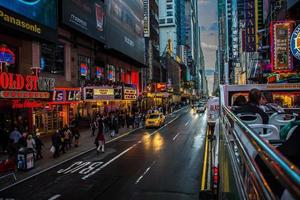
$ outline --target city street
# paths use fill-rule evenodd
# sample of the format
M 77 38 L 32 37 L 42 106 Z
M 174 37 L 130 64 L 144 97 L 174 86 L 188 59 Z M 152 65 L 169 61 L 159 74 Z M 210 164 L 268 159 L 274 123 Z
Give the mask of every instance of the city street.
M 166 125 L 159 129 L 142 129 L 118 140 L 110 143 L 105 146 L 105 153 L 97 155 L 95 150 L 60 165 L 48 171 L 7 189 L 7 190 L 0 192 L 0 198 L 25 199 L 145 199 L 198 199 L 198 195 L 200 188 L 204 146 L 206 129 L 206 114 L 195 114 L 189 109 L 184 109 L 167 119 Z

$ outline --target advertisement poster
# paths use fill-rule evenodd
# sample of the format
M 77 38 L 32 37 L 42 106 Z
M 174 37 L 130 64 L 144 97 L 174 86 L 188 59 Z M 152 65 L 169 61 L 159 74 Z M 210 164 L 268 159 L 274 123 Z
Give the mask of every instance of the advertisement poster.
M 106 24 L 107 24 L 105 32 L 106 38 L 106 43 L 108 48 L 116 50 L 124 54 L 141 63 L 145 64 L 144 51 L 145 47 L 144 34 L 144 9 L 143 0 L 133 0 L 129 1 L 125 0 L 110 0 L 106 2 L 106 9 L 107 17 Z
M 273 71 L 290 71 L 292 68 L 292 64 L 293 64 L 291 55 L 290 54 L 290 40 L 292 23 L 287 21 L 285 22 L 275 22 L 271 23 L 271 29 L 270 27 L 271 33 L 271 62 L 273 67 Z
M 38 37 L 43 38 L 50 40 L 56 40 L 57 16 L 57 0 L 2 0 L 0 3 L 0 24 L 6 25 L 10 27 Z
M 101 42 L 105 41 L 104 29 L 105 23 L 105 16 L 104 3 L 100 0 L 62 0 L 62 6 L 64 11 L 62 15 L 62 22 L 67 25 Z

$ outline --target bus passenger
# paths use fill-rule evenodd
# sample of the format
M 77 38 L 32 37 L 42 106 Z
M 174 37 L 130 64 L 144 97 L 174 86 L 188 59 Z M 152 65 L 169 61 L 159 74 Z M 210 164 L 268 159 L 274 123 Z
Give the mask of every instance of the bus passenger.
M 233 106 L 243 106 L 247 104 L 247 100 L 245 96 L 241 95 L 239 95 L 234 101 Z
M 261 104 L 260 107 L 264 112 L 269 113 L 283 113 L 285 112 L 281 106 L 280 106 L 276 103 L 274 103 L 273 96 L 272 92 L 264 92 L 263 91 L 262 96 L 260 103 Z
M 262 96 L 262 94 L 259 90 L 254 88 L 249 91 L 248 99 L 249 97 L 248 103 L 243 106 L 242 106 L 239 108 L 235 109 L 235 111 L 234 111 L 236 114 L 241 113 L 256 113 L 260 115 L 262 119 L 263 123 L 263 124 L 267 124 L 269 119 L 268 115 L 262 110 L 259 107 Z

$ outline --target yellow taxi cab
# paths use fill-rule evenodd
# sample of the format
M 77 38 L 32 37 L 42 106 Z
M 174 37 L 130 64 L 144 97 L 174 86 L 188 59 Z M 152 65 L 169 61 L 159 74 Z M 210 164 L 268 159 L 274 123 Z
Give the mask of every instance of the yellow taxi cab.
M 147 128 L 152 127 L 162 127 L 160 126 L 164 125 L 165 121 L 165 117 L 162 113 L 156 112 L 158 113 L 153 113 L 148 115 L 146 119 L 145 127 Z

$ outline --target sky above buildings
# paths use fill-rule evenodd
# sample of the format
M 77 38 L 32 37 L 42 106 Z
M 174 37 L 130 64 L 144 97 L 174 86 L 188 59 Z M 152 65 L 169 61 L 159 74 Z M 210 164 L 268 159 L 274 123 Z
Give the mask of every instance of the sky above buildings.
M 213 75 L 212 70 L 214 70 L 215 66 L 216 57 L 217 41 L 218 32 L 217 13 L 217 0 L 198 0 L 199 22 L 201 30 L 201 44 L 203 51 L 205 63 L 205 68 L 207 69 L 206 76 L 207 77 L 209 94 L 213 93 L 212 92 L 213 86 Z
M 205 67 L 210 69 L 215 67 L 216 54 L 217 44 L 218 24 L 217 21 L 217 0 L 198 0 L 199 12 L 199 22 L 201 30 L 201 45 L 203 50 L 205 61 Z

